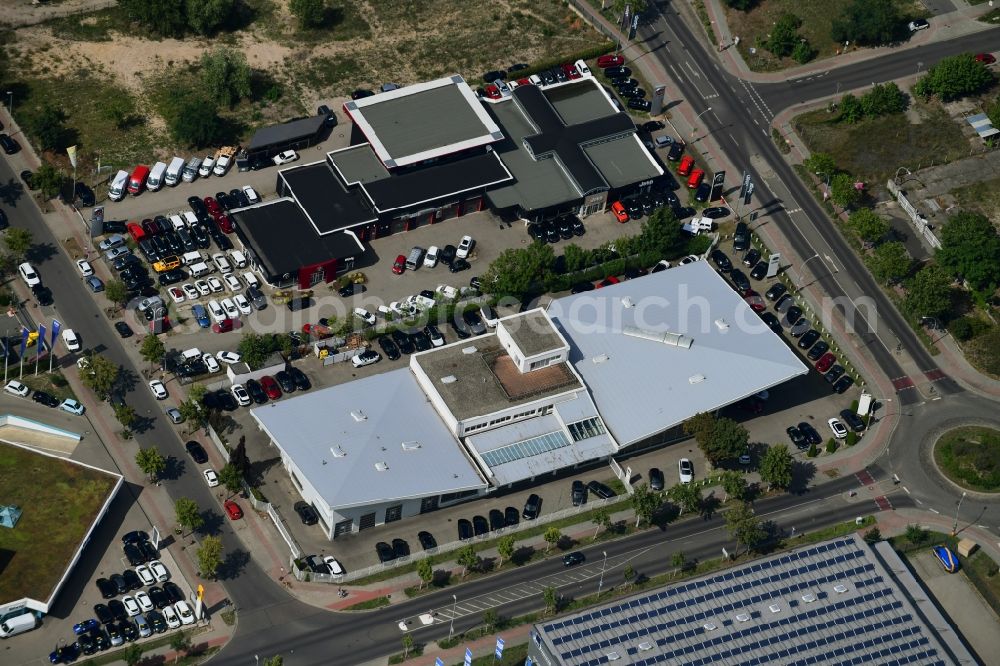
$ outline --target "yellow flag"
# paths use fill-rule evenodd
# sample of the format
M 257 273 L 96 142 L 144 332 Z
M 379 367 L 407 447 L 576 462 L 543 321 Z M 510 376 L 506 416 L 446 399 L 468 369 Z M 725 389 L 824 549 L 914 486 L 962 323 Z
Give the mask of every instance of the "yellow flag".
M 67 148 L 66 151 L 72 166 L 75 169 L 77 165 L 76 159 L 77 153 L 77 147 L 78 146 L 74 145 Z

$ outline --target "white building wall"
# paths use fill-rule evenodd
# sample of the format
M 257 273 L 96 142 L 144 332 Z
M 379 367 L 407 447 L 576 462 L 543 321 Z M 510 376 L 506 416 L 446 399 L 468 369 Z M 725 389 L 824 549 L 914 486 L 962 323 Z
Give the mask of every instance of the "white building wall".
M 432 380 L 427 375 L 416 360 L 416 354 L 410 356 L 409 365 L 410 369 L 424 393 L 440 417 L 444 422 L 448 428 L 456 438 L 460 436 L 460 425 L 434 386 Z

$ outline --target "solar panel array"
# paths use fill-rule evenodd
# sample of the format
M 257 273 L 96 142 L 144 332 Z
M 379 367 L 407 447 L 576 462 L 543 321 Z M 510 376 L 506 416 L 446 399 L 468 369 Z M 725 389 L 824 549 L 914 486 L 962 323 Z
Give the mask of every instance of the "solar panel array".
M 869 550 L 857 537 L 851 536 L 786 553 L 547 623 L 536 628 L 548 651 L 566 666 L 595 666 L 617 661 L 641 666 L 662 664 L 755 666 L 761 664 L 804 666 L 811 664 L 944 664 L 950 659 Z

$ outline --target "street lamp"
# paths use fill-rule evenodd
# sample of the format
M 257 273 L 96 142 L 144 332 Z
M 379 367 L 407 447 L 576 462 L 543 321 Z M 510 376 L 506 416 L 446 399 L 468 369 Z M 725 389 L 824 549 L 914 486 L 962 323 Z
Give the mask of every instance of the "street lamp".
M 12 114 L 13 92 L 11 91 L 7 91 L 7 92 L 9 99 L 9 115 L 13 118 Z
M 952 536 L 955 536 L 957 533 L 958 517 L 961 506 L 968 492 L 963 491 L 962 495 L 957 505 L 954 522 L 953 525 Z
M 450 626 L 449 633 L 449 639 L 451 639 L 453 635 L 454 627 L 454 621 L 456 612 L 457 604 L 457 596 L 453 594 L 453 608 L 451 616 Z
M 259 656 L 255 654 L 254 656 L 256 665 L 257 664 L 259 664 Z
M 824 202 L 830 197 L 830 174 L 817 171 L 815 174 L 821 177 L 826 176 L 826 189 L 824 193 Z
M 600 597 L 603 585 L 603 581 L 605 570 L 606 563 L 607 559 L 607 555 L 606 551 L 602 551 L 603 558 L 601 574 L 599 581 L 598 593 L 597 594 L 598 599 Z
M 695 117 L 692 129 L 692 134 L 695 134 L 697 131 L 697 123 L 701 116 L 710 111 L 712 111 L 712 107 L 708 107 L 698 114 Z

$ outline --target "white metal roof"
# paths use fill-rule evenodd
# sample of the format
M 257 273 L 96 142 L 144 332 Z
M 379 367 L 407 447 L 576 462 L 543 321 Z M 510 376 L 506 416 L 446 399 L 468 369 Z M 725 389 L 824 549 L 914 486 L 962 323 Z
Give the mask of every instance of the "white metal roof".
M 409 369 L 403 368 L 300 395 L 253 409 L 252 415 L 332 509 L 484 488 L 486 484 L 451 433 L 432 408 Z
M 709 412 L 808 372 L 808 368 L 781 338 L 773 333 L 707 262 L 699 261 L 597 290 L 555 299 L 548 307 L 548 313 L 571 346 L 570 361 L 590 391 L 605 424 L 622 447 L 677 425 L 697 413 Z

